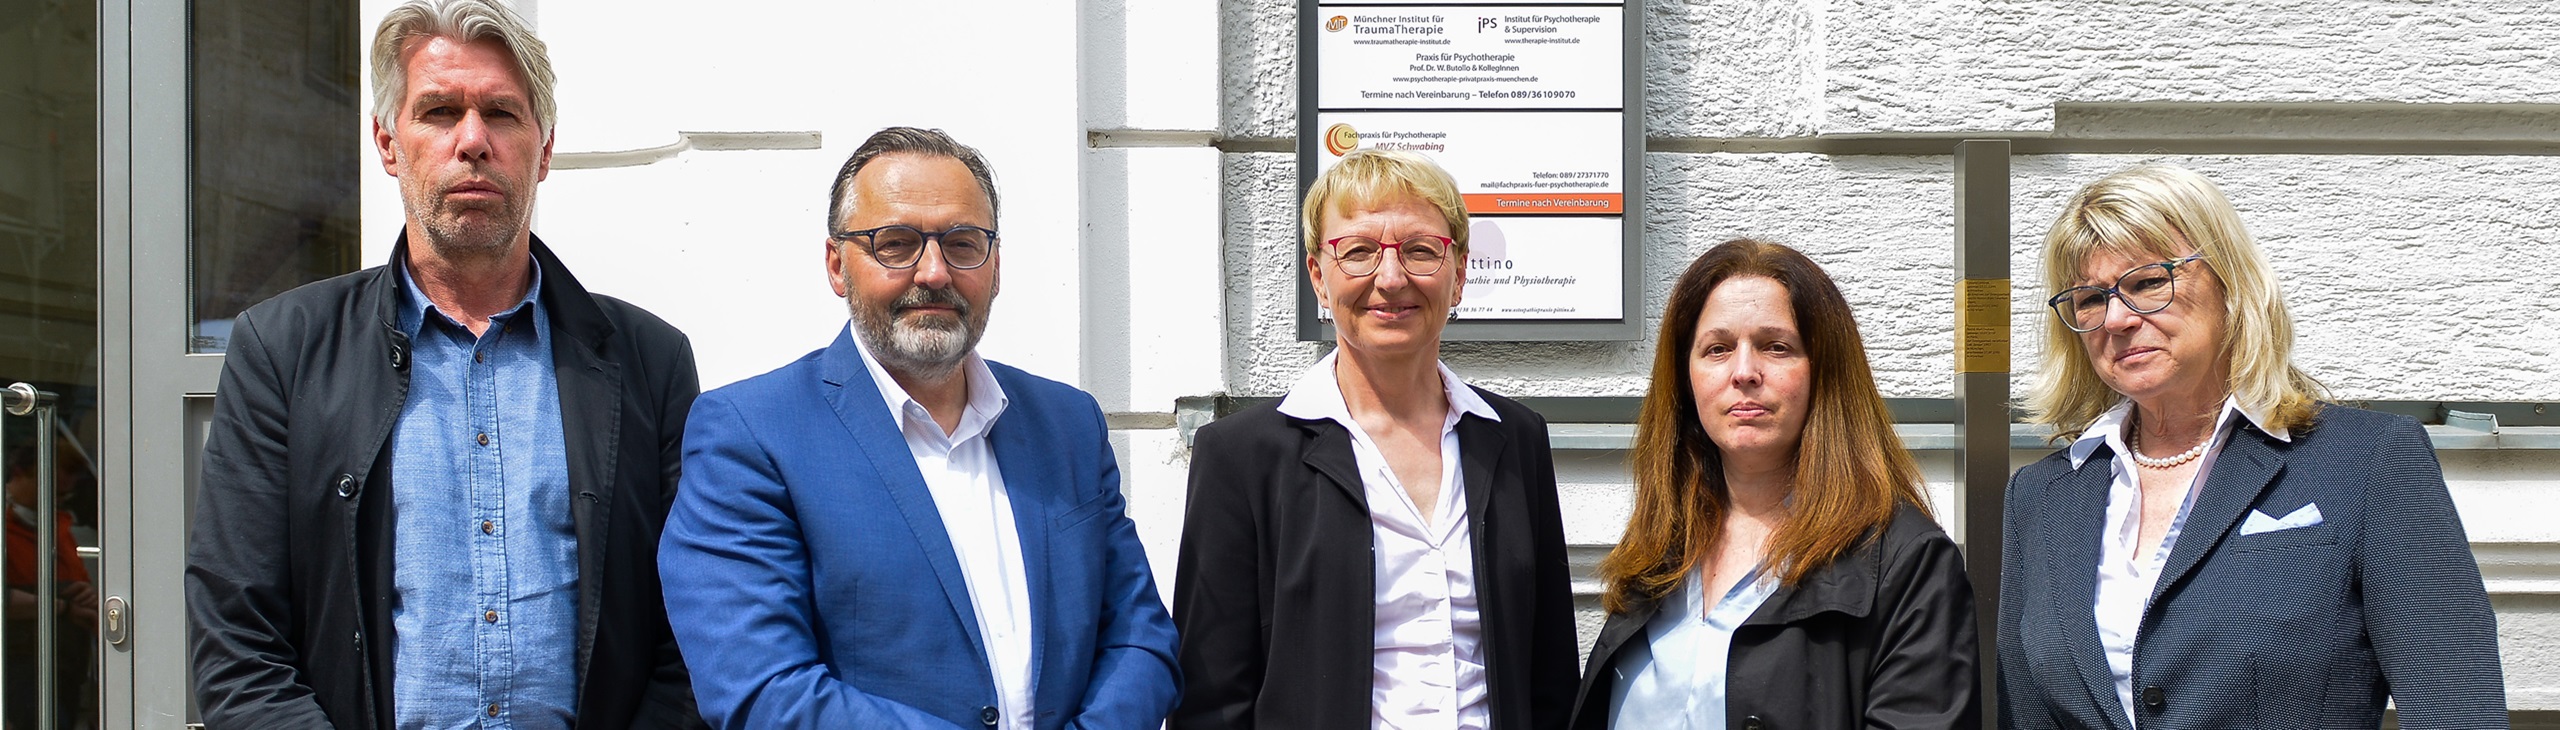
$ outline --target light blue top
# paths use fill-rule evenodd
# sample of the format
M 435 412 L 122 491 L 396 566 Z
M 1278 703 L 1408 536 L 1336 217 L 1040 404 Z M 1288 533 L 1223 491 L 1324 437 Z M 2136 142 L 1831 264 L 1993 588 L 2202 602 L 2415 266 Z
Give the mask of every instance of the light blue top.
M 566 729 L 574 723 L 576 704 L 577 555 L 561 411 L 547 319 L 539 303 L 540 271 L 535 267 L 525 299 L 475 337 L 425 297 L 404 269 L 399 325 L 411 336 L 410 386 L 392 446 L 394 687 L 392 701 L 396 726 L 403 729 Z
M 1645 627 L 1647 642 L 1631 642 L 1611 670 L 1617 673 L 1612 687 L 1609 718 L 1613 730 L 1720 730 L 1726 727 L 1726 679 L 1732 633 L 1777 590 L 1777 579 L 1758 567 L 1730 588 L 1710 610 L 1703 602 L 1703 569 L 1687 577 Z

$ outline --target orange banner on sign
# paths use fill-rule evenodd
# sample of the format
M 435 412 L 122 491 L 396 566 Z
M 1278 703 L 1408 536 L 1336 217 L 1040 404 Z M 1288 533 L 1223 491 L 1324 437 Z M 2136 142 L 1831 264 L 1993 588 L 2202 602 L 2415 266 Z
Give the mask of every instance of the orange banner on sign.
M 1465 205 L 1470 214 L 1546 214 L 1569 213 L 1624 213 L 1624 195 L 1619 193 L 1492 193 L 1488 194 L 1464 194 Z

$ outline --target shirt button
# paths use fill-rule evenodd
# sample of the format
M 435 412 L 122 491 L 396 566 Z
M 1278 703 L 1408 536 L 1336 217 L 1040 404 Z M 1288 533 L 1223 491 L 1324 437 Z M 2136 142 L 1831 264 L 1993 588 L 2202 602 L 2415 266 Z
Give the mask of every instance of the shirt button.
M 500 709 L 500 705 L 496 703 L 492 703 L 487 706 L 486 711 L 487 716 L 492 717 L 498 716 Z
M 499 617 L 498 611 L 490 610 L 484 613 L 484 621 L 490 623 L 494 623 L 498 621 Z
M 481 523 L 480 528 L 484 534 L 494 534 L 494 521 L 485 520 Z
M 487 434 L 484 432 L 476 435 L 476 440 L 479 445 L 484 446 L 489 444 L 490 440 Z
M 481 363 L 487 363 L 487 356 L 485 351 L 475 352 L 475 361 Z
M 1756 715 L 1747 717 L 1743 722 L 1741 726 L 1744 730 L 1763 730 L 1766 726 L 1763 720 Z
M 2165 703 L 2165 693 L 2159 686 L 2152 686 L 2144 689 L 2141 695 L 2141 701 L 2145 706 L 2156 710 Z

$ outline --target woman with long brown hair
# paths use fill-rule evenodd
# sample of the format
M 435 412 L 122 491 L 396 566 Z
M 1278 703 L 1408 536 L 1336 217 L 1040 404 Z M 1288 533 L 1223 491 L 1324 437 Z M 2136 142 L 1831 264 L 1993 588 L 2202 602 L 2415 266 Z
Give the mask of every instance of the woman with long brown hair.
M 1719 244 L 1693 263 L 1676 284 L 1663 316 L 1654 368 L 1632 453 L 1637 501 L 1622 540 L 1601 565 L 1608 619 L 1592 650 L 1574 711 L 1575 728 L 1972 728 L 1980 725 L 1973 599 L 1958 550 L 1927 513 L 1917 467 L 1894 433 L 1847 302 L 1820 266 L 1786 246 L 1745 239 Z

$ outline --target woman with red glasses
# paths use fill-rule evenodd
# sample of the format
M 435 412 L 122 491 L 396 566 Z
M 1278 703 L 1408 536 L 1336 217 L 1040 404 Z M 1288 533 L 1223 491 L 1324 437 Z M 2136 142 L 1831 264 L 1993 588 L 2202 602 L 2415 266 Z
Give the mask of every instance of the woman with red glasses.
M 1169 728 L 1560 728 L 1575 690 L 1576 635 L 1552 460 L 1542 417 L 1509 399 L 1467 385 L 1438 359 L 1441 333 L 1465 288 L 1468 216 L 1448 173 L 1416 153 L 1360 149 L 1335 162 L 1310 188 L 1302 211 L 1307 274 L 1336 331 L 1336 348 L 1303 374 L 1283 399 L 1229 416 L 1198 431 L 1190 472 L 1190 494 L 1175 582 L 1174 616 L 1181 635 L 1182 700 Z

